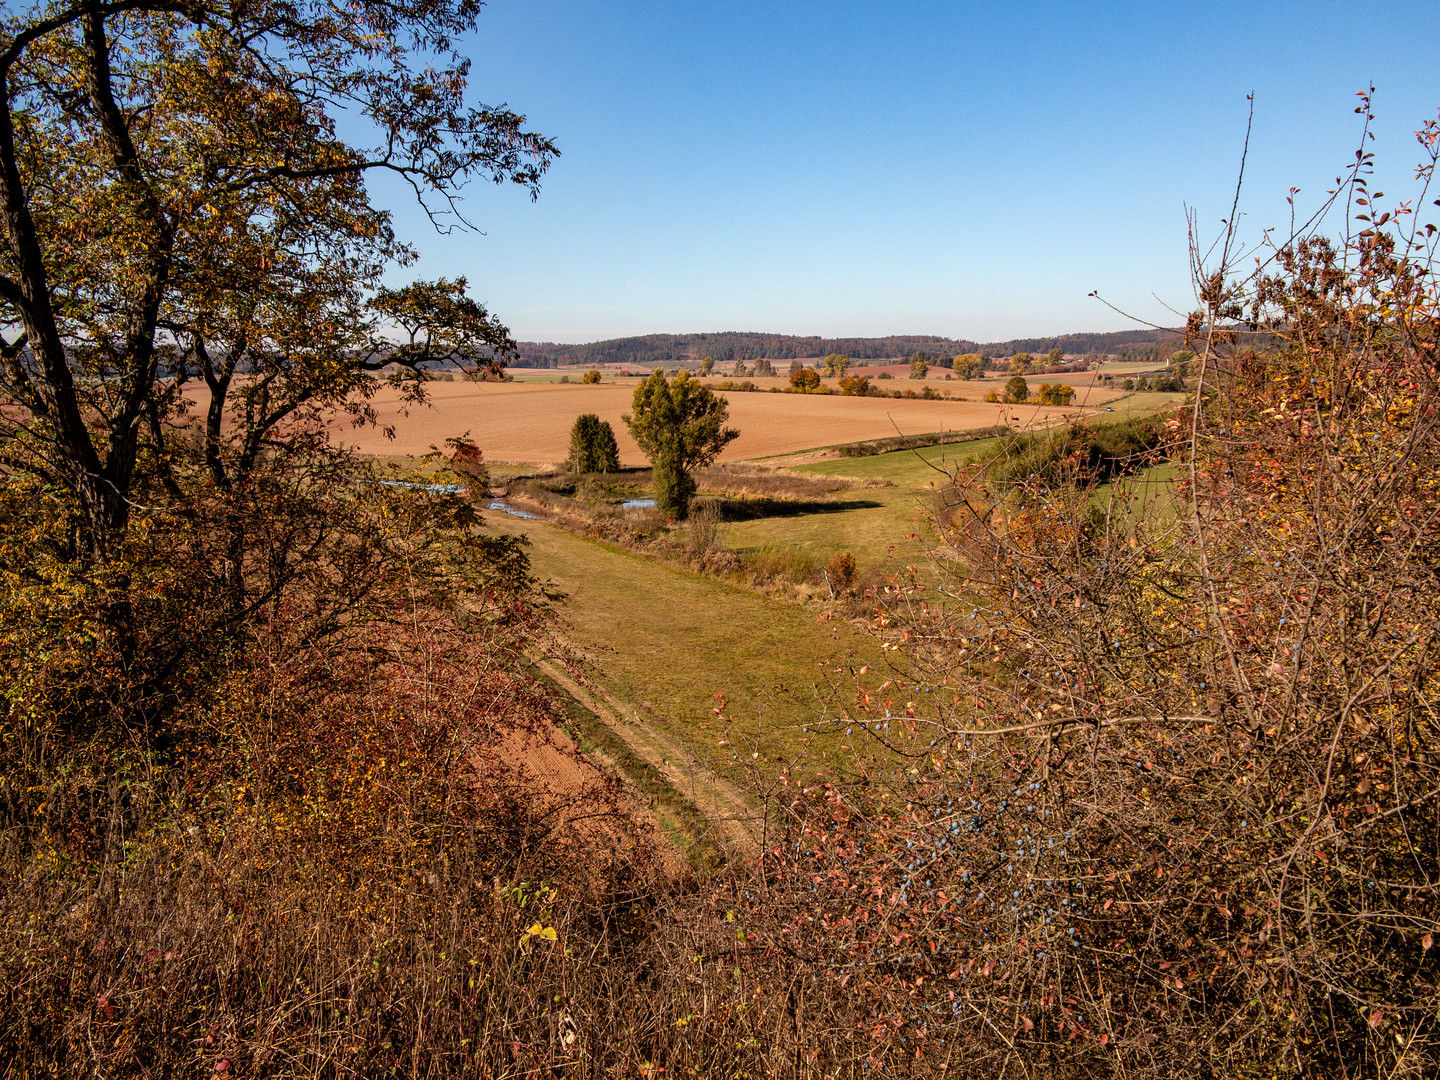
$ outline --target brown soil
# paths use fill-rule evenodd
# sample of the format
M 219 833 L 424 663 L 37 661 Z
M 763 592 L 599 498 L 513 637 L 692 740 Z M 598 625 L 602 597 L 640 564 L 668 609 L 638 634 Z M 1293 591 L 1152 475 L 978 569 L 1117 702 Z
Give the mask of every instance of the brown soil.
M 646 839 L 645 847 L 656 855 L 663 870 L 671 875 L 681 872 L 686 865 L 684 857 L 667 841 L 657 819 L 643 801 L 626 790 L 616 802 L 601 794 L 610 791 L 610 779 L 603 767 L 614 763 L 594 760 L 597 755 L 582 754 L 568 736 L 556 727 L 539 730 L 514 730 L 502 739 L 497 749 L 502 759 L 518 767 L 532 804 L 553 809 L 556 827 L 579 843 L 579 850 L 618 851 L 635 841 L 637 832 Z
M 570 426 L 581 413 L 594 413 L 614 427 L 623 465 L 643 465 L 644 459 L 620 417 L 630 409 L 634 384 L 482 383 L 456 381 L 431 383 L 429 406 L 403 408 L 395 391 L 384 387 L 373 399 L 382 424 L 393 426 L 397 437 L 388 441 L 378 428 L 356 429 L 337 417 L 333 428 L 336 439 L 368 453 L 393 455 L 424 454 L 449 438 L 468 434 L 491 461 L 560 462 L 567 455 Z M 897 399 L 737 392 L 727 394 L 731 424 L 742 433 L 720 457 L 727 461 L 794 453 L 820 446 L 940 430 L 964 431 L 1004 422 L 1028 424 L 1083 412 L 1077 408 L 1015 408 L 974 400 Z M 979 398 L 999 385 L 993 382 L 950 384 L 947 388 L 956 396 Z M 1119 392 L 1082 388 L 1075 404 L 1096 406 L 1117 396 Z M 785 385 L 785 378 L 756 380 L 757 385 Z

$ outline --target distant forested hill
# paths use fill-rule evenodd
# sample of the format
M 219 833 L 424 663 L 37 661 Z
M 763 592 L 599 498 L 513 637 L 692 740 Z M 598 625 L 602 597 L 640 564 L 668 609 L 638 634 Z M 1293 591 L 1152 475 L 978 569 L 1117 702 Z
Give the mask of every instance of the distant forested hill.
M 1127 353 L 1138 348 L 1146 351 L 1157 346 L 1171 351 L 1179 347 L 1181 336 L 1178 332 L 1163 330 L 1139 330 L 1107 333 L 1073 333 L 1049 337 L 1028 338 L 989 343 L 972 350 L 996 356 L 1009 356 L 1019 352 L 1044 353 L 1058 346 L 1065 354 L 1110 353 Z
M 735 332 L 678 335 L 656 334 L 582 344 L 520 342 L 517 367 L 547 367 L 620 363 L 645 368 L 710 356 L 719 364 L 736 361 L 805 359 L 840 353 L 857 360 L 898 358 L 922 352 L 937 356 L 951 356 L 972 351 L 1003 357 L 1022 351 L 1042 354 L 1057 346 L 1068 353 L 1103 353 L 1138 347 L 1174 347 L 1178 337 L 1165 331 L 1140 330 L 1109 333 L 1082 333 L 981 344 L 974 341 L 925 335 L 903 335 L 869 338 L 829 338 L 759 333 Z

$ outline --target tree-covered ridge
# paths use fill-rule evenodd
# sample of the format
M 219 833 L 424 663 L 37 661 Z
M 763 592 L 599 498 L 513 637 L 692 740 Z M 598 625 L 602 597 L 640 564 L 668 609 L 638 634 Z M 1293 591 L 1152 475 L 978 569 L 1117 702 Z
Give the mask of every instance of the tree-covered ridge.
M 1019 351 L 1046 352 L 1057 346 L 1067 353 L 1109 352 L 1124 347 L 1165 342 L 1171 349 L 1178 336 L 1165 331 L 1144 330 L 1106 333 L 1080 333 L 988 343 L 930 335 L 897 335 L 868 338 L 831 338 L 748 332 L 686 334 L 655 334 L 580 344 L 521 342 L 516 367 L 540 367 L 621 363 L 647 367 L 678 361 L 697 361 L 708 356 L 720 363 L 761 359 L 810 359 L 838 353 L 857 360 L 896 358 L 924 352 L 937 356 L 952 356 L 970 351 L 1003 357 Z
M 1168 357 L 1170 351 L 1179 348 L 1182 338 L 1179 332 L 1162 329 L 1112 332 L 1080 332 L 1048 337 L 1023 338 L 989 343 L 973 350 L 987 355 L 1006 356 L 1021 352 L 1046 353 L 1057 347 L 1065 354 L 1108 353 L 1156 352 Z

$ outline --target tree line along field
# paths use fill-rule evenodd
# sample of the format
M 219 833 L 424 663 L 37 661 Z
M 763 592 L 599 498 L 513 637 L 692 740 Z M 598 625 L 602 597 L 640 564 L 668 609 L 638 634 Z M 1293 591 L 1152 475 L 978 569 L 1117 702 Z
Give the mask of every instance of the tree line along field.
M 368 454 L 422 454 L 466 432 L 492 461 L 556 463 L 567 457 L 572 422 L 582 413 L 594 413 L 614 428 L 623 465 L 643 465 L 645 460 L 620 419 L 630 409 L 635 380 L 606 380 L 597 385 L 512 382 L 431 381 L 428 405 L 408 405 L 388 386 L 373 397 L 380 427 L 356 428 L 340 417 L 331 424 L 335 438 Z M 1007 422 L 1026 426 L 1082 416 L 1123 395 L 1121 390 L 1081 387 L 1072 407 L 1007 406 L 983 401 L 985 394 L 1004 384 L 991 381 L 945 384 L 957 400 L 896 399 L 784 393 L 726 392 L 731 422 L 741 436 L 723 450 L 720 461 L 735 461 L 772 456 L 843 443 L 942 430 L 961 432 Z M 788 387 L 788 379 L 754 380 L 766 389 Z M 884 386 L 907 390 L 911 386 L 898 380 Z M 387 438 L 381 428 L 394 427 L 395 438 Z M 1047 381 L 1043 376 L 1028 380 L 1034 385 Z
M 876 389 L 886 392 L 917 388 L 932 383 L 951 392 L 952 396 L 981 400 L 989 390 L 1002 388 L 1011 374 L 1008 370 L 997 369 L 978 379 L 956 379 L 949 368 L 931 364 L 923 378 L 917 379 L 912 375 L 909 359 L 851 361 L 846 374 L 867 377 L 874 381 Z M 599 371 L 605 379 L 642 379 L 648 372 L 635 365 L 609 364 L 595 367 L 529 368 L 510 368 L 507 373 L 516 381 L 532 383 L 552 383 L 578 380 L 588 371 Z M 1025 377 L 1036 382 L 1059 382 L 1078 387 L 1093 386 L 1104 388 L 1100 376 L 1119 376 L 1165 369 L 1162 363 L 1112 361 L 1086 370 L 1067 370 L 1052 374 L 1032 374 Z M 789 388 L 787 361 L 775 361 L 776 376 L 733 375 L 733 364 L 715 365 L 709 375 L 701 375 L 697 363 L 688 361 L 664 366 L 667 371 L 686 370 L 713 386 L 728 382 L 748 381 L 763 390 L 772 387 Z M 819 360 L 807 360 L 803 365 L 819 372 L 832 392 L 837 392 L 836 377 L 828 376 Z M 754 370 L 752 364 L 747 366 L 747 372 Z

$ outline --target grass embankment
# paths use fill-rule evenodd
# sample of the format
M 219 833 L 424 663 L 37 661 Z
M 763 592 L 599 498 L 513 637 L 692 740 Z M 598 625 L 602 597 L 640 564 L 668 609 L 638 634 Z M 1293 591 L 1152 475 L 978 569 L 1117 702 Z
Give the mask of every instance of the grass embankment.
M 633 795 L 647 803 L 657 822 L 675 848 L 682 853 L 693 868 L 703 873 L 719 869 L 727 860 L 726 851 L 711 822 L 700 808 L 665 777 L 662 772 L 643 757 L 616 731 L 585 703 L 580 701 L 537 665 L 531 674 L 554 694 L 552 707 L 561 728 L 584 753 L 601 757 L 629 784 Z
M 775 762 L 788 761 L 803 749 L 829 755 L 847 742 L 840 734 L 816 734 L 843 706 L 828 687 L 851 667 L 882 664 L 878 643 L 847 623 L 699 574 L 682 571 L 604 544 L 578 537 L 542 522 L 514 519 L 492 512 L 490 525 L 527 536 L 534 569 L 569 594 L 563 612 L 569 624 L 568 637 L 593 663 L 593 677 L 608 694 L 632 706 L 643 722 L 692 753 L 696 762 L 736 779 L 755 767 L 773 773 Z M 723 715 L 710 712 L 720 704 L 715 694 L 724 694 Z
M 1177 497 L 1177 485 L 1187 477 L 1184 464 L 1176 461 L 1167 461 L 1136 471 L 1133 475 L 1096 487 L 1092 497 L 1095 504 L 1116 518 L 1125 522 L 1143 518 L 1150 529 L 1164 529 L 1175 523 L 1184 506 L 1183 500 Z
M 893 487 L 869 489 L 866 496 L 882 505 L 792 518 L 770 518 L 729 526 L 724 541 L 738 550 L 792 545 L 823 559 L 832 551 L 843 547 L 855 553 L 860 562 L 862 577 L 884 576 L 900 565 L 921 559 L 926 544 L 936 539 L 927 522 L 935 492 L 959 467 L 994 456 L 1016 445 L 1015 436 L 1000 436 L 890 452 L 868 456 L 841 458 L 793 466 L 791 472 L 890 481 Z M 1184 393 L 1134 393 L 1116 402 L 1112 412 L 1087 414 L 1084 425 L 1110 428 L 1175 407 L 1185 399 Z M 1138 491 L 1142 501 L 1152 502 L 1169 489 L 1160 484 L 1171 477 L 1163 466 L 1143 471 L 1149 479 L 1137 490 L 1137 481 L 1129 481 L 1124 490 Z M 1109 485 L 1096 492 L 1108 504 L 1113 493 Z M 916 544 L 906 547 L 905 536 L 916 536 Z

